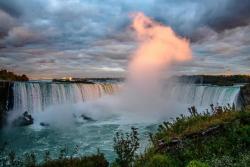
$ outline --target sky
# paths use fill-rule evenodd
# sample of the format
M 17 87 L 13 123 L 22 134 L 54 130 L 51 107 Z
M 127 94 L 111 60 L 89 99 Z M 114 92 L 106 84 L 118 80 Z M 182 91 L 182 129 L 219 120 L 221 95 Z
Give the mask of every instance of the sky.
M 128 62 L 132 53 L 136 49 L 137 45 L 131 25 L 131 14 L 135 12 L 141 12 L 160 23 L 172 27 L 177 34 L 190 40 L 193 53 L 193 60 L 186 62 L 173 64 L 172 73 L 177 75 L 186 74 L 250 74 L 250 0 L 209 0 L 0 0 L 0 68 L 9 70 L 20 74 L 24 73 L 33 79 L 60 78 L 65 76 L 80 77 L 119 77 L 125 75 Z

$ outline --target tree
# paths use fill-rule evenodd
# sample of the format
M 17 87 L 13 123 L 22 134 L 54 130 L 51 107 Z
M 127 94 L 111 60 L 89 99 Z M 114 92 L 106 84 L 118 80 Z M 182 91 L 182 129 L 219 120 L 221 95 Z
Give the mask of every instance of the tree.
M 131 132 L 129 133 L 125 133 L 125 134 L 121 132 L 117 132 L 114 138 L 114 151 L 116 152 L 117 156 L 116 160 L 114 161 L 121 167 L 131 167 L 134 161 L 136 151 L 139 147 L 139 141 L 137 128 L 131 127 Z

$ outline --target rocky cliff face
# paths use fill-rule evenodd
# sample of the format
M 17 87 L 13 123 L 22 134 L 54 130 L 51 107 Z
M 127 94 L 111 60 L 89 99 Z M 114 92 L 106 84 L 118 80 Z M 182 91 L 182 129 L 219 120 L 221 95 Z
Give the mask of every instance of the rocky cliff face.
M 244 107 L 248 107 L 246 108 L 250 107 L 250 84 L 248 84 L 244 86 L 241 88 L 241 96 Z
M 0 82 L 0 127 L 2 127 L 5 122 L 6 115 L 9 105 L 9 99 L 11 99 L 12 93 L 12 88 L 11 90 L 12 83 L 10 82 Z

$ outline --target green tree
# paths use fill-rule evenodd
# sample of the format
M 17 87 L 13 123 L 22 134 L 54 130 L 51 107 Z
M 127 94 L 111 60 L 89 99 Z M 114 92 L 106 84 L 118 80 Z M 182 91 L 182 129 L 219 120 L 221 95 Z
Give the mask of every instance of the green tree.
M 114 138 L 114 151 L 116 152 L 117 156 L 117 157 L 115 161 L 120 167 L 127 167 L 132 166 L 132 165 L 134 161 L 136 151 L 139 147 L 139 141 L 137 128 L 132 127 L 131 130 L 131 132 L 125 134 L 121 132 L 117 132 Z

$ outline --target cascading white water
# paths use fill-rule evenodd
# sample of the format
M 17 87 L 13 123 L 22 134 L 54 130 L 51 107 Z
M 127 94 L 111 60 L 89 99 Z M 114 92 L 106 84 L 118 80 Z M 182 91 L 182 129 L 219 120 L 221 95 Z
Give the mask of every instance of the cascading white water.
M 54 105 L 63 104 L 72 104 L 86 101 L 90 100 L 94 100 L 105 95 L 109 95 L 113 94 L 118 91 L 120 84 L 111 84 L 107 83 L 103 84 L 94 84 L 72 83 L 55 83 L 33 82 L 15 82 L 13 89 L 14 97 L 14 101 L 13 110 L 22 112 L 26 111 L 31 112 L 43 111 L 50 106 Z
M 203 85 L 192 84 L 186 85 L 182 84 L 178 84 L 173 86 L 169 86 L 167 91 L 173 100 L 184 103 L 197 106 L 209 107 L 210 104 L 218 105 L 223 106 L 230 105 L 232 106 L 233 104 L 237 106 L 238 104 L 238 98 L 240 90 L 240 86 L 223 86 Z
M 97 99 L 105 95 L 110 95 L 115 93 L 121 88 L 121 84 L 113 83 L 111 84 L 107 83 L 103 84 L 99 83 L 94 84 L 72 83 L 55 83 L 33 82 L 15 82 L 13 90 L 14 94 L 14 101 L 13 110 L 21 113 L 25 111 L 32 112 L 43 111 L 50 106 L 54 105 L 63 104 L 72 104 Z M 162 97 L 170 97 L 170 99 L 183 104 L 193 105 L 198 106 L 209 107 L 210 104 L 221 105 L 223 106 L 228 104 L 233 105 L 233 104 L 237 105 L 238 97 L 240 90 L 240 86 L 223 86 L 201 85 L 190 84 L 186 85 L 182 84 L 177 84 L 173 85 L 168 85 L 165 87 L 166 95 Z

